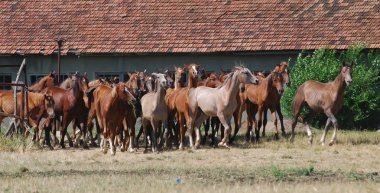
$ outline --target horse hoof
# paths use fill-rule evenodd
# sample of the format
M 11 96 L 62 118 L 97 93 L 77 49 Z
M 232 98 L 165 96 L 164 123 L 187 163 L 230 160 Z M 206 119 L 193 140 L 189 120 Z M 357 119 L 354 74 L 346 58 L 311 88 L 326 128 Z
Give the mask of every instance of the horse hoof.
M 143 152 L 144 154 L 148 153 L 148 150 L 146 148 Z
M 115 156 L 116 152 L 111 151 L 111 156 Z
M 85 143 L 82 145 L 83 149 L 89 149 L 89 146 Z
M 330 143 L 329 141 L 329 146 L 331 146 L 335 143 L 332 141 Z
M 286 137 L 287 133 L 286 135 L 286 132 L 282 132 L 281 136 L 282 134 L 282 137 Z
M 93 147 L 97 147 L 99 146 L 95 143 L 90 143 L 90 146 Z
M 137 152 L 137 149 L 135 148 L 129 148 L 129 150 L 127 150 L 131 153 L 133 153 Z
M 103 154 L 107 154 L 107 150 L 103 149 L 105 150 L 102 150 Z
M 70 147 L 78 148 L 80 146 L 77 144 L 75 144 L 72 146 Z
M 121 147 L 120 150 L 121 152 L 125 152 L 125 148 L 123 147 Z
M 51 146 L 48 146 L 50 150 L 54 150 L 54 147 L 50 145 Z
M 276 133 L 274 136 L 274 140 L 278 141 L 279 139 L 279 135 Z
M 73 142 L 69 142 L 69 146 L 72 147 L 74 146 Z

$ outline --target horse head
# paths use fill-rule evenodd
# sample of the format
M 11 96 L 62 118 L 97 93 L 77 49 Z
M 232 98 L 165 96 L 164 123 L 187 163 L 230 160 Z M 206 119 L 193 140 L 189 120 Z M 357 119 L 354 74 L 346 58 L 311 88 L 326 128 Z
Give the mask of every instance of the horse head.
M 192 78 L 201 79 L 200 65 L 195 64 L 192 64 L 188 65 L 184 65 L 184 67 L 188 69 L 189 73 L 189 76 Z
M 165 89 L 168 87 L 167 76 L 166 74 L 160 73 L 152 73 L 152 77 L 154 77 L 156 85 L 159 85 Z M 156 89 L 158 89 L 157 87 Z
M 136 101 L 136 99 L 131 92 L 130 92 L 126 83 L 117 83 L 119 84 L 114 84 L 112 90 L 112 96 L 115 97 L 117 96 L 126 101 L 130 103 L 135 103 Z
M 241 83 L 247 84 L 248 83 L 254 84 L 258 84 L 259 80 L 255 77 L 249 69 L 244 67 L 245 66 L 237 66 L 234 71 L 233 74 L 236 74 L 239 81 Z
M 284 61 L 283 61 L 277 65 L 274 70 L 274 72 L 278 72 L 281 73 L 284 79 L 286 85 L 289 87 L 291 86 L 291 83 L 289 74 L 288 63 Z
M 45 93 L 44 96 L 44 104 L 45 110 L 48 115 L 49 118 L 54 118 L 55 116 L 54 105 L 54 101 L 53 97 L 51 93 Z
M 344 64 L 343 62 L 343 66 L 340 73 L 341 73 L 344 78 L 344 80 L 347 86 L 349 86 L 352 82 L 352 64 L 350 63 L 345 62 Z
M 175 67 L 175 81 L 179 84 L 183 86 L 185 84 L 186 80 L 186 76 L 185 67 L 181 68 L 182 67 Z
M 276 72 L 272 72 L 270 75 L 271 83 L 273 88 L 277 88 L 276 89 L 278 93 L 278 94 L 282 95 L 283 91 L 284 77 L 283 79 L 282 73 Z

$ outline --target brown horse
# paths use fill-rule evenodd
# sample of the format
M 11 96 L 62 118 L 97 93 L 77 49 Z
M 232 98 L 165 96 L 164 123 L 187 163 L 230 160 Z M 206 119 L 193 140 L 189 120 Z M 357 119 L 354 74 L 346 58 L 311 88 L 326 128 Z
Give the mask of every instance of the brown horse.
M 119 129 L 121 126 L 123 119 L 125 119 L 125 110 L 126 112 L 125 104 L 131 102 L 135 101 L 135 99 L 131 93 L 128 90 L 124 83 L 120 83 L 111 87 L 102 85 L 95 89 L 93 93 L 94 103 L 93 103 L 96 110 L 96 116 L 99 121 L 100 126 L 102 130 L 103 137 L 100 144 L 102 152 L 106 154 L 108 149 L 106 143 L 107 138 L 109 138 L 110 147 L 111 151 L 111 155 L 115 155 L 116 151 L 116 148 L 114 144 L 115 138 L 119 133 Z M 125 140 L 127 137 L 125 135 Z M 125 145 L 125 143 L 122 144 Z
M 289 88 L 291 85 L 288 67 L 288 63 L 283 61 L 284 62 L 282 62 L 276 66 L 273 72 L 277 72 L 281 74 L 283 77 L 285 83 Z M 283 120 L 283 115 L 281 109 L 281 103 L 280 103 L 282 95 L 281 95 L 276 92 L 275 93 L 276 97 L 274 97 L 276 101 L 276 111 L 278 115 L 279 120 L 280 120 L 282 135 L 285 136 L 286 134 L 284 125 Z M 264 115 L 263 121 L 263 125 L 262 136 L 265 136 L 265 130 L 267 122 L 267 115 L 268 107 L 264 107 L 263 113 L 264 112 L 263 117 Z
M 269 108 L 271 112 L 275 128 L 275 139 L 278 139 L 277 119 L 276 112 L 276 104 L 278 100 L 275 100 L 277 96 L 282 94 L 283 90 L 283 82 L 284 84 L 283 78 L 281 74 L 276 72 L 272 72 L 269 76 L 260 81 L 259 85 L 249 85 L 249 84 L 245 86 L 245 91 L 246 99 L 244 100 L 248 107 L 247 108 L 247 137 L 252 127 L 252 122 L 255 118 L 256 113 L 258 113 L 258 126 L 255 125 L 256 140 L 259 141 L 259 131 L 262 125 L 262 119 L 263 113 L 265 108 Z M 241 111 L 238 113 L 242 113 Z
M 175 97 L 173 97 L 169 103 L 175 104 L 174 105 L 174 106 L 177 112 L 176 115 L 176 119 L 179 124 L 180 130 L 179 134 L 180 144 L 179 149 L 183 149 L 184 146 L 185 136 L 186 131 L 184 125 L 186 123 L 188 123 L 189 119 L 189 114 L 187 96 L 189 89 L 198 87 L 197 86 L 197 82 L 200 76 L 199 70 L 200 66 L 195 64 L 192 64 L 188 65 L 184 65 L 184 67 L 188 69 L 188 83 L 187 87 L 181 88 L 174 91 L 175 93 Z M 192 136 L 192 133 L 188 134 Z
M 54 113 L 54 102 L 52 97 L 50 93 L 43 94 L 30 92 L 28 95 L 28 108 L 26 108 L 26 99 L 24 99 L 25 108 L 24 117 L 29 120 L 29 123 L 32 127 L 36 136 L 36 142 L 39 142 L 39 123 L 41 119 L 43 114 L 46 114 L 50 118 L 54 118 L 55 114 Z M 5 92 L 0 95 L 0 112 L 4 112 L 10 114 L 14 114 L 14 99 L 13 92 Z M 20 91 L 17 94 L 17 110 L 16 114 L 20 117 L 20 110 L 22 97 Z M 0 127 L 4 117 L 0 115 Z M 26 136 L 28 133 L 26 130 Z
M 28 91 L 33 92 L 40 92 L 44 89 L 51 86 L 54 86 L 55 74 L 54 70 L 53 72 L 50 73 L 35 84 L 31 86 L 28 87 Z
M 68 90 L 58 87 L 53 86 L 47 88 L 42 91 L 44 93 L 52 93 L 54 101 L 54 108 L 56 116 L 62 116 L 62 119 L 60 127 L 61 139 L 60 144 L 62 148 L 65 148 L 64 141 L 64 137 L 67 132 L 67 128 L 70 122 L 76 118 L 80 119 L 84 117 L 80 115 L 83 111 L 85 104 L 83 98 L 84 92 L 88 89 L 86 84 L 83 83 L 79 77 L 75 81 L 73 88 Z M 85 141 L 86 133 L 86 127 L 84 124 L 81 130 L 83 135 L 83 141 Z M 46 124 L 50 131 L 52 120 L 49 119 Z M 50 147 L 50 140 L 47 134 L 47 142 Z M 56 142 L 55 131 L 54 132 L 54 142 Z M 84 147 L 87 147 L 86 143 L 82 143 Z M 70 146 L 73 146 L 72 141 L 71 141 Z M 85 122 L 84 120 L 80 120 L 80 122 Z M 69 143 L 71 139 L 69 137 Z
M 165 147 L 167 147 L 171 146 L 171 142 L 173 138 L 175 145 L 177 148 L 178 139 L 178 135 L 179 137 L 178 130 L 174 127 L 176 126 L 174 122 L 176 115 L 177 111 L 175 103 L 174 103 L 177 96 L 179 92 L 176 92 L 180 89 L 184 87 L 184 83 L 186 82 L 186 69 L 184 66 L 183 68 L 179 67 L 175 67 L 174 88 L 168 88 L 166 92 L 165 101 L 168 108 L 168 131 L 170 136 L 168 140 L 166 141 L 165 142 Z M 176 134 L 172 135 L 172 131 L 176 132 L 174 133 Z
M 340 71 L 335 80 L 327 83 L 322 83 L 312 80 L 307 81 L 299 87 L 293 100 L 292 111 L 293 115 L 292 126 L 292 134 L 290 140 L 292 143 L 294 140 L 294 130 L 297 123 L 298 118 L 301 112 L 303 105 L 306 104 L 311 110 L 303 119 L 309 139 L 309 143 L 312 143 L 313 139 L 312 133 L 308 124 L 312 115 L 313 111 L 318 113 L 323 112 L 328 118 L 320 141 L 322 145 L 324 145 L 325 137 L 331 123 L 333 124 L 334 128 L 334 132 L 331 140 L 328 145 L 333 145 L 336 140 L 336 134 L 338 126 L 336 116 L 343 104 L 344 96 L 344 91 L 346 87 L 352 83 L 352 65 L 350 64 L 344 63 Z

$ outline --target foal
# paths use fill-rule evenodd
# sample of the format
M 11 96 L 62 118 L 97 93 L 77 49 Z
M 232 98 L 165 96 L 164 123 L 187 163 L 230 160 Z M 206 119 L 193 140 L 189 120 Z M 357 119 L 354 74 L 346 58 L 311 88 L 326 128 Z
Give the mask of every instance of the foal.
M 293 100 L 292 110 L 293 115 L 292 126 L 292 134 L 290 139 L 290 143 L 294 141 L 294 130 L 297 123 L 297 120 L 301 112 L 303 105 L 306 104 L 310 107 L 311 111 L 305 117 L 303 121 L 306 126 L 306 130 L 309 138 L 309 143 L 312 143 L 313 139 L 312 133 L 309 126 L 309 119 L 313 111 L 318 112 L 323 112 L 328 118 L 320 141 L 322 145 L 324 145 L 325 137 L 331 123 L 333 123 L 334 128 L 334 132 L 331 140 L 329 144 L 330 146 L 333 145 L 336 140 L 336 134 L 338 126 L 337 120 L 335 117 L 341 108 L 343 104 L 344 96 L 344 91 L 346 87 L 352 82 L 352 65 L 345 63 L 344 64 L 338 75 L 335 80 L 327 83 L 322 83 L 312 80 L 307 81 L 301 85 L 298 89 L 296 94 Z

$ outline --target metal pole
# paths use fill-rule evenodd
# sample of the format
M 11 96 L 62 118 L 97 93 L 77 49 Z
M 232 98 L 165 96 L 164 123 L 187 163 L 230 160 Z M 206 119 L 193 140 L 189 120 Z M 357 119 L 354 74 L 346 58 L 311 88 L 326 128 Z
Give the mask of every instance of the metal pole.
M 60 83 L 61 79 L 60 81 L 61 67 L 61 63 L 60 59 L 61 53 L 61 48 L 63 41 L 60 37 L 60 35 L 57 40 L 58 48 L 58 56 L 57 60 L 58 66 L 58 83 Z

